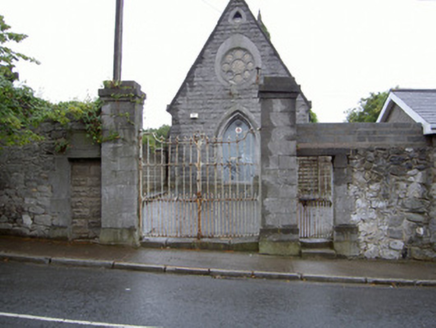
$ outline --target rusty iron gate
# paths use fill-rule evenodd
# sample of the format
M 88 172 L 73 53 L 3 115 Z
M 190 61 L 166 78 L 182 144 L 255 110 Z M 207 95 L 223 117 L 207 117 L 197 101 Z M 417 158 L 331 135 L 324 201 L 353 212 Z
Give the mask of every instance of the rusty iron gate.
M 259 184 L 255 136 L 252 130 L 235 129 L 237 133 L 222 139 L 212 138 L 202 135 L 181 138 L 159 139 L 151 135 L 146 136 L 143 160 L 143 179 L 144 183 L 142 231 L 145 237 L 212 238 L 224 238 L 245 237 L 258 235 L 260 225 L 258 200 Z
M 333 214 L 332 191 L 332 170 L 331 157 L 302 157 L 298 159 L 299 167 L 299 199 L 297 216 L 300 233 L 300 238 L 308 238 L 331 239 L 333 232 Z

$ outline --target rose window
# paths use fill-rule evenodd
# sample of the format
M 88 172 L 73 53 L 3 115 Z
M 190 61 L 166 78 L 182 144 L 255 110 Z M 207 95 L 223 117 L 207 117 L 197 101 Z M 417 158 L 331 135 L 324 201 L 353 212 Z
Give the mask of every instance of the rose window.
M 235 84 L 241 84 L 245 83 L 249 81 L 253 75 L 255 70 L 255 66 L 253 57 L 249 51 L 245 49 L 240 48 L 236 48 L 229 51 L 224 57 L 221 64 L 223 78 L 228 81 Z

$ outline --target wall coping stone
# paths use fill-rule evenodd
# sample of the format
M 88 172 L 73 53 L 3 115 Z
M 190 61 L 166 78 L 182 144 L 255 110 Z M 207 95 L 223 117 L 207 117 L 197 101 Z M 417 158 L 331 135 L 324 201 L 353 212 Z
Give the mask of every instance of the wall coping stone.
M 287 98 L 296 99 L 301 92 L 301 90 L 298 84 L 296 84 L 295 80 L 291 78 L 285 77 L 264 77 L 263 84 L 259 86 L 259 98 L 276 98 L 278 99 L 283 98 Z
M 125 101 L 131 99 L 132 97 L 141 99 L 146 100 L 146 94 L 141 91 L 141 86 L 137 82 L 133 81 L 122 81 L 119 86 L 106 87 L 103 89 L 99 89 L 98 94 L 104 100 L 108 98 L 111 99 L 116 99 L 120 101 Z

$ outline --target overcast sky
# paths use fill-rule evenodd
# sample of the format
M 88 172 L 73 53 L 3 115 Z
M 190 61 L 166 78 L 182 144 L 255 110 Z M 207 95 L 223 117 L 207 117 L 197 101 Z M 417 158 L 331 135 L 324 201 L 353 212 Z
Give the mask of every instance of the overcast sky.
M 356 106 L 360 98 L 367 96 L 371 92 L 385 91 L 396 86 L 403 88 L 436 88 L 436 1 L 413 0 L 246 0 L 255 16 L 261 9 L 263 20 L 272 35 L 272 41 L 285 63 L 300 85 L 307 98 L 311 100 L 321 122 L 343 122 L 346 110 Z M 18 69 L 21 80 L 34 89 L 38 95 L 51 101 L 82 100 L 88 97 L 95 98 L 103 80 L 112 80 L 115 0 L 0 0 L 0 13 L 15 32 L 26 34 L 30 37 L 14 49 L 41 60 L 41 65 L 19 64 Z M 122 80 L 136 80 L 147 95 L 145 110 L 145 126 L 157 127 L 171 122 L 166 106 L 171 102 L 226 6 L 229 0 L 125 0 L 123 65 Z

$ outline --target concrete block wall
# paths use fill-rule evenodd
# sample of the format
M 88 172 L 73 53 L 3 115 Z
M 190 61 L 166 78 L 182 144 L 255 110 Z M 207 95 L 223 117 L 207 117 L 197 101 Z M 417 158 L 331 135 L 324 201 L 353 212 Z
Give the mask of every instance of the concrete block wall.
M 342 150 L 345 151 L 352 149 L 379 147 L 385 147 L 389 148 L 395 146 L 427 147 L 430 143 L 430 139 L 424 138 L 421 125 L 414 123 L 320 123 L 318 124 L 299 124 L 297 130 L 298 151 L 300 155 L 328 155 L 336 154 Z

